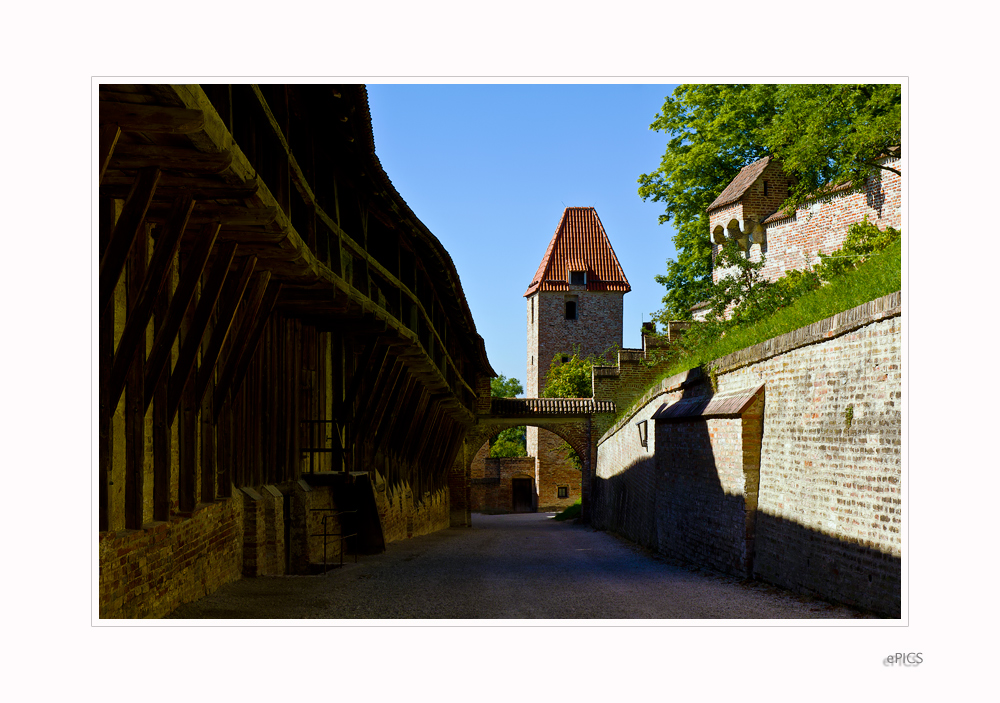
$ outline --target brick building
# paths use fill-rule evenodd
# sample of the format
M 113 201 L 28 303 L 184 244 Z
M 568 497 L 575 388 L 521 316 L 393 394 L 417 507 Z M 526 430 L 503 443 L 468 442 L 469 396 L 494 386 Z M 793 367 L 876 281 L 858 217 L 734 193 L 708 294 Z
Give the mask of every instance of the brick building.
M 591 207 L 570 207 L 565 210 L 538 268 L 524 296 L 527 301 L 527 355 L 526 392 L 528 397 L 541 396 L 552 360 L 565 361 L 577 350 L 582 356 L 596 355 L 613 362 L 622 343 L 623 317 L 623 296 L 631 289 L 596 210 Z M 527 453 L 535 458 L 535 475 L 539 507 L 566 507 L 580 497 L 580 474 L 568 463 L 562 440 L 546 430 L 527 427 Z
M 849 227 L 867 217 L 881 229 L 888 227 L 901 228 L 901 176 L 889 169 L 901 172 L 901 158 L 897 154 L 884 157 L 879 163 L 884 168 L 861 184 L 849 183 L 833 188 L 801 205 L 792 212 L 786 212 L 779 208 L 788 196 L 791 179 L 773 157 L 767 156 L 744 167 L 708 208 L 713 261 L 727 238 L 736 240 L 755 262 L 767 257 L 763 273 L 770 280 L 781 278 L 787 271 L 804 269 L 818 262 L 817 253 L 830 254 L 843 246 Z M 717 282 L 723 272 L 715 267 L 712 279 Z

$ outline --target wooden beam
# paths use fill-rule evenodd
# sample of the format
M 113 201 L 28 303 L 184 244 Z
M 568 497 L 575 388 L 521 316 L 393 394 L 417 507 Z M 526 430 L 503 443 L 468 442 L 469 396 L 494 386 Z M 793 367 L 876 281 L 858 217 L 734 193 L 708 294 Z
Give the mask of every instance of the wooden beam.
M 170 352 L 184 317 L 194 297 L 198 283 L 204 272 L 219 231 L 218 223 L 205 226 L 198 235 L 196 246 L 180 276 L 180 280 L 157 332 L 146 362 L 145 377 L 145 405 L 147 410 L 152 399 L 153 391 L 170 361 Z M 235 243 L 227 243 L 221 247 L 220 257 L 227 260 L 226 269 L 236 249 Z
M 144 412 L 142 408 L 143 388 L 143 376 L 142 372 L 144 348 L 138 347 L 133 349 L 133 359 L 128 376 L 125 406 L 125 474 L 124 479 L 125 529 L 140 529 L 143 521 L 143 496 L 145 449 Z M 144 277 L 143 273 L 146 265 L 147 247 L 147 236 L 144 230 L 131 249 L 128 276 L 128 308 L 137 299 Z M 112 406 L 117 405 L 117 398 Z
M 99 120 L 101 124 L 116 123 L 123 131 L 136 132 L 153 132 L 179 134 L 185 134 L 201 131 L 205 125 L 205 117 L 203 111 L 180 108 L 100 101 L 99 106 Z
M 342 424 L 349 421 L 353 421 L 353 411 L 358 392 L 365 373 L 372 362 L 377 346 L 377 339 L 372 339 L 368 343 L 354 369 L 350 383 L 341 402 L 335 411 L 335 416 Z
M 169 199 L 181 194 L 189 194 L 197 200 L 232 199 L 242 199 L 254 197 L 260 191 L 260 183 L 258 179 L 253 179 L 243 182 L 229 182 L 220 178 L 180 175 L 167 172 L 162 175 L 157 187 L 157 195 Z M 122 198 L 126 197 L 134 180 L 132 175 L 109 170 L 105 175 L 100 187 L 100 192 L 113 197 Z
M 228 151 L 217 153 L 203 153 L 190 148 L 186 148 L 122 143 L 110 158 L 110 168 L 118 170 L 132 170 L 152 166 L 156 166 L 165 171 L 208 174 L 217 174 L 223 172 L 232 164 L 233 154 Z
M 171 427 L 167 413 L 167 387 L 165 383 L 154 387 L 155 381 L 151 383 L 146 373 L 143 383 L 144 398 L 153 399 L 153 425 L 152 429 L 153 461 L 153 521 L 168 521 L 170 514 Z M 154 309 L 154 318 L 157 330 L 156 337 L 160 338 L 168 317 L 168 310 L 176 301 L 176 295 L 168 300 L 168 295 L 158 296 Z M 148 411 L 149 399 L 144 404 L 144 414 Z
M 110 523 L 109 482 L 111 478 L 112 436 L 111 418 L 115 408 L 109 407 L 109 389 L 110 373 L 114 352 L 114 324 L 115 312 L 113 304 L 107 314 L 99 317 L 99 531 L 108 531 Z M 99 204 L 99 244 L 103 250 L 110 238 L 115 224 L 115 206 L 113 201 L 107 198 L 101 198 Z
M 383 346 L 374 356 L 369 367 L 374 373 L 374 382 L 371 388 L 367 389 L 363 396 L 353 422 L 350 442 L 356 442 L 360 433 L 369 420 L 372 410 L 385 390 L 385 386 L 391 373 L 392 365 L 386 366 L 386 361 L 390 350 L 389 346 Z
M 210 377 L 219 353 L 256 262 L 254 257 L 247 258 L 237 276 L 228 275 L 229 264 L 221 257 L 213 266 L 206 286 L 201 295 L 192 325 L 182 343 L 179 355 L 169 380 L 168 403 L 171 421 L 176 414 L 183 388 L 194 367 L 198 349 L 213 312 L 218 304 L 219 311 L 208 349 L 202 356 L 197 389 L 203 389 L 200 376 L 203 371 L 206 376 L 205 385 Z M 220 302 L 220 293 L 223 289 L 223 281 L 226 285 Z M 215 405 L 215 413 L 220 409 Z
M 278 207 L 260 207 L 254 208 L 242 206 L 223 206 L 200 201 L 191 216 L 191 222 L 197 224 L 216 222 L 226 225 L 250 225 L 255 226 L 266 225 L 274 222 L 278 215 Z M 153 222 L 165 222 L 170 214 L 168 208 L 158 203 L 153 203 L 146 214 L 146 220 Z
M 229 389 L 233 381 L 242 352 L 249 342 L 259 308 L 265 294 L 270 277 L 270 272 L 264 271 L 253 275 L 249 290 L 245 298 L 241 321 L 225 364 L 217 382 L 214 393 L 214 407 L 220 407 L 229 395 Z M 199 369 L 199 387 L 203 388 L 202 383 L 202 373 Z
M 99 129 L 99 159 L 98 163 L 99 171 L 99 185 L 103 182 L 106 170 L 121 134 L 121 128 L 116 124 L 102 124 Z
M 253 356 L 274 307 L 276 300 L 281 288 L 281 283 L 274 281 L 270 281 L 258 307 L 254 315 L 254 323 L 233 375 L 233 379 L 229 390 L 234 397 L 238 393 L 245 377 L 249 363 Z
M 170 264 L 176 255 L 189 216 L 194 204 L 193 198 L 187 197 L 175 201 L 171 218 L 157 244 L 141 285 L 136 302 L 129 315 L 117 349 L 112 367 L 110 383 L 110 400 L 113 405 L 117 404 L 125 384 L 125 378 L 132 361 L 135 351 L 144 337 L 154 303 L 168 277 Z M 144 353 L 140 364 L 146 360 Z M 147 405 L 143 403 L 144 412 Z
M 146 212 L 154 195 L 160 173 L 157 168 L 141 170 L 137 176 L 106 248 L 102 253 L 99 274 L 99 314 L 103 315 L 109 305 L 131 249 L 142 226 Z

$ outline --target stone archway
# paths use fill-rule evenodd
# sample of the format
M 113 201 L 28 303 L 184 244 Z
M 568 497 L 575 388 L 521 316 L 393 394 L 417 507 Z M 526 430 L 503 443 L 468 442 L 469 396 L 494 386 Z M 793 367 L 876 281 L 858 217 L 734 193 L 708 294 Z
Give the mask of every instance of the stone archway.
M 576 399 L 544 399 L 546 408 L 545 412 L 495 413 L 480 416 L 478 423 L 468 430 L 463 445 L 450 471 L 449 484 L 451 495 L 451 526 L 471 526 L 472 498 L 472 460 L 483 444 L 507 427 L 532 426 L 551 432 L 568 443 L 581 459 L 582 467 L 581 483 L 582 517 L 589 520 L 590 493 L 593 471 L 596 464 L 596 436 L 593 415 L 595 410 L 602 412 L 614 412 L 613 403 Z M 533 401 L 538 399 L 519 399 L 525 401 Z M 566 407 L 559 407 L 561 401 Z

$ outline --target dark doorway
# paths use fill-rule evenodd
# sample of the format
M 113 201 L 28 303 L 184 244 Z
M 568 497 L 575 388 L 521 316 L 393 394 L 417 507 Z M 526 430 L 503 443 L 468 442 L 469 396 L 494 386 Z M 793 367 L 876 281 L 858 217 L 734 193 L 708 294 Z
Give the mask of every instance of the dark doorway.
M 533 492 L 533 480 L 530 478 L 512 478 L 512 506 L 513 512 L 532 512 L 533 508 L 532 494 Z

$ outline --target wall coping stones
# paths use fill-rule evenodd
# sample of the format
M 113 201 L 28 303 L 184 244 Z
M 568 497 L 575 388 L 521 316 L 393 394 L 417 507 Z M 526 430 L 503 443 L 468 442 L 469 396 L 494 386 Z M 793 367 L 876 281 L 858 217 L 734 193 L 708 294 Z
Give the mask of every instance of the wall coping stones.
M 897 291 L 785 334 L 775 337 L 753 346 L 737 351 L 713 361 L 709 365 L 718 373 L 724 373 L 780 355 L 801 347 L 817 343 L 846 334 L 874 322 L 901 315 L 901 291 Z
M 304 479 L 300 479 L 296 482 L 299 488 L 305 492 L 311 492 L 312 488 Z
M 819 321 L 717 359 L 707 364 L 717 373 L 726 373 L 788 352 L 797 348 L 817 343 L 846 334 L 872 323 L 901 315 L 901 291 L 897 291 Z M 618 421 L 601 436 L 597 443 L 598 447 L 627 424 L 633 417 L 658 396 L 692 386 L 703 379 L 705 373 L 696 368 L 668 377 L 652 387 L 632 405 L 632 412 Z
M 694 368 L 666 378 L 649 388 L 632 406 L 632 412 L 623 417 L 604 433 L 597 443 L 598 446 L 615 434 L 622 427 L 629 423 L 632 418 L 646 406 L 659 396 L 693 386 L 704 380 L 704 374 L 700 368 Z
M 263 501 L 263 497 L 252 488 L 248 487 L 241 487 L 239 490 L 241 491 L 248 497 L 253 501 Z
M 267 485 L 263 487 L 264 491 L 270 494 L 273 498 L 278 499 L 282 499 L 283 497 L 282 493 L 273 485 Z

